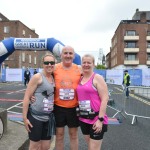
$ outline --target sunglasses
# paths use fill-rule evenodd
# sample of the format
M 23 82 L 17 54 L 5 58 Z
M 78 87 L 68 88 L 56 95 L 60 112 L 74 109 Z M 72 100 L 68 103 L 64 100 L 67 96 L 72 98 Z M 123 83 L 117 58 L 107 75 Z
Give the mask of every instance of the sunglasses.
M 55 62 L 53 61 L 44 61 L 43 64 L 46 65 L 50 65 L 48 64 L 55 65 Z

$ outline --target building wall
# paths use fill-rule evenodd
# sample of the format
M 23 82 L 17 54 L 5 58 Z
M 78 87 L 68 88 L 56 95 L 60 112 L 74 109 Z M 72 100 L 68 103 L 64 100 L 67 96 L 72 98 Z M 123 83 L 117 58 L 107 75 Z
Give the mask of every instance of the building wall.
M 42 56 L 47 52 L 45 51 L 35 51 L 21 50 L 17 50 L 11 54 L 3 63 L 2 65 L 3 67 L 14 68 L 22 68 L 27 67 L 36 68 L 40 68 L 41 66 L 40 61 L 41 63 Z M 21 38 L 39 38 L 39 35 L 34 31 L 36 30 L 31 29 L 21 22 L 22 21 L 16 20 L 10 20 L 4 16 L 4 15 L 0 13 L 0 40 L 3 40 L 10 37 Z M 4 27 L 9 27 L 9 31 L 8 33 L 4 33 Z M 22 57 L 23 53 L 25 56 L 25 61 L 22 61 Z M 31 54 L 31 63 L 29 63 L 29 58 Z M 34 64 L 34 57 L 36 57 L 36 64 Z
M 142 66 L 144 67 L 142 68 L 149 67 L 150 65 L 148 64 L 147 63 L 147 59 L 148 55 L 150 55 L 148 51 L 147 53 L 147 43 L 148 41 L 146 39 L 148 30 L 149 32 L 150 30 L 150 21 L 148 20 L 146 20 L 146 14 L 141 13 L 141 20 L 122 20 L 117 28 L 115 33 L 112 39 L 112 45 L 110 51 L 110 55 L 111 64 L 110 62 L 111 68 L 116 68 L 122 66 L 124 66 L 124 68 L 138 68 Z M 126 48 L 126 42 L 128 42 L 130 41 L 128 40 L 124 40 L 124 36 L 126 35 L 126 31 L 130 31 L 128 30 L 136 31 L 136 35 L 140 37 L 139 38 L 138 40 L 135 40 L 136 42 L 136 48 L 139 48 L 139 52 L 126 52 L 125 53 L 124 48 Z M 126 59 L 126 54 L 136 54 L 136 59 L 139 60 L 139 64 L 124 64 L 124 60 Z M 129 42 L 134 41 L 133 39 Z

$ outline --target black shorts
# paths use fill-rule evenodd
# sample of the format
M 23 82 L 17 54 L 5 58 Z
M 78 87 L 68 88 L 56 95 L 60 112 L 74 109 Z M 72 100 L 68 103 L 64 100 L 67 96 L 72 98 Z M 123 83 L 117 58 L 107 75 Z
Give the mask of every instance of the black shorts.
M 78 127 L 79 125 L 79 120 L 76 114 L 76 107 L 72 108 L 66 108 L 54 105 L 54 112 L 56 124 L 56 127 L 64 127 L 66 125 L 70 128 Z
M 48 130 L 48 120 L 47 122 L 43 122 L 36 119 L 29 113 L 28 114 L 28 118 L 33 127 L 31 128 L 30 129 L 31 132 L 28 133 L 29 137 L 29 139 L 36 142 L 42 140 L 50 140 L 51 138 L 51 136 L 47 136 Z
M 84 135 L 90 135 L 90 138 L 95 140 L 99 140 L 103 139 L 104 133 L 105 132 L 107 132 L 107 129 L 108 125 L 104 124 L 103 123 L 102 131 L 98 133 L 94 133 L 95 130 L 92 129 L 93 125 L 94 124 L 88 124 L 81 121 L 79 121 L 80 123 L 80 127 L 83 134 Z

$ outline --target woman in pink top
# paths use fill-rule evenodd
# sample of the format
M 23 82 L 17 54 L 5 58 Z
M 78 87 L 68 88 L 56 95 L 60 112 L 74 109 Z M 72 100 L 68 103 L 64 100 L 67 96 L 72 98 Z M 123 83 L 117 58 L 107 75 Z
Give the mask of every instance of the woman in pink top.
M 82 57 L 82 65 L 83 75 L 77 88 L 77 91 L 79 103 L 79 115 L 80 125 L 82 132 L 84 135 L 85 139 L 88 144 L 88 150 L 100 150 L 104 133 L 105 132 L 107 131 L 108 117 L 107 119 L 106 111 L 108 99 L 108 91 L 107 86 L 102 76 L 93 72 L 95 60 L 93 56 L 88 54 L 87 54 Z

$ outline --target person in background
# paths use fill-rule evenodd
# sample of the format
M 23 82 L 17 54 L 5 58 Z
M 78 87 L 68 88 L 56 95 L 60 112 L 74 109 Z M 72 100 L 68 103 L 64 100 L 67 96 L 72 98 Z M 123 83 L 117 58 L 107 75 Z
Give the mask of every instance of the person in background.
M 130 81 L 131 83 L 130 79 L 130 75 L 128 74 L 128 70 L 125 70 L 124 73 L 123 84 L 125 91 L 126 97 L 128 100 L 129 96 L 129 91 L 128 86 L 130 86 Z
M 104 134 L 107 130 L 108 122 L 108 118 L 106 114 L 107 103 L 109 98 L 108 95 L 108 91 L 107 86 L 102 76 L 93 72 L 95 61 L 94 57 L 89 54 L 87 54 L 82 57 L 82 67 L 83 75 L 81 78 L 77 88 L 77 93 L 79 104 L 78 112 L 80 123 L 81 130 L 83 134 L 88 145 L 88 150 L 100 150 L 101 148 L 103 138 Z
M 27 86 L 25 85 L 29 83 L 31 74 L 28 68 L 27 67 L 24 73 L 24 85 Z
M 53 76 L 52 74 L 54 70 L 55 63 L 55 59 L 53 55 L 51 54 L 47 54 L 43 57 L 42 61 L 43 65 L 43 71 L 40 73 L 35 74 L 30 80 L 25 93 L 23 103 L 23 118 L 25 127 L 28 132 L 29 137 L 30 141 L 29 148 L 31 150 L 39 149 L 37 150 L 48 150 L 50 147 L 50 141 L 51 137 L 55 134 L 55 121 L 53 113 L 54 99 L 54 89 L 55 85 Z M 37 100 L 33 103 L 30 103 L 30 99 L 33 94 Z
M 38 73 L 35 67 L 33 74 L 34 74 Z

